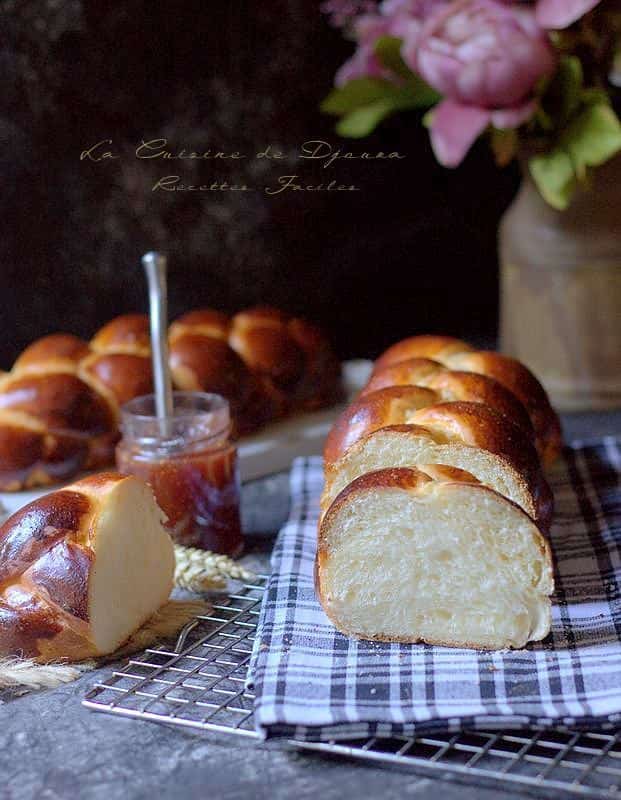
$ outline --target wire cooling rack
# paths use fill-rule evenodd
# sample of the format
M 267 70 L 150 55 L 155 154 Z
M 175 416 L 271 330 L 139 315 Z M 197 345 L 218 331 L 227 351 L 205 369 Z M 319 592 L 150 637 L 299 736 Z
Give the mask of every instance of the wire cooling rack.
M 253 693 L 246 689 L 247 671 L 267 577 L 262 575 L 255 583 L 248 583 L 213 606 L 210 614 L 199 616 L 184 628 L 174 649 L 159 647 L 147 650 L 91 689 L 82 703 L 89 708 L 118 715 L 211 731 L 257 737 L 253 724 Z M 523 732 L 470 732 L 413 738 L 370 739 L 324 743 L 290 742 L 300 749 L 410 769 L 418 773 L 473 783 L 509 787 L 543 796 L 558 795 L 621 800 L 621 733 L 569 732 L 534 730 Z

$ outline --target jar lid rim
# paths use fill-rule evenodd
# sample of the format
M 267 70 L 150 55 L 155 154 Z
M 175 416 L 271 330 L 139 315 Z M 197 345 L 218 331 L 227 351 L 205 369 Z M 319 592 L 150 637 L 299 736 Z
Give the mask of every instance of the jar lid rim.
M 191 399 L 204 401 L 206 408 L 180 408 L 177 414 L 173 408 L 173 416 L 164 418 L 177 421 L 202 416 L 206 414 L 221 414 L 229 416 L 229 401 L 221 395 L 215 393 L 199 392 L 188 392 L 174 391 L 173 396 L 173 403 L 177 400 Z M 150 421 L 158 418 L 156 414 L 137 413 L 131 407 L 140 407 L 141 403 L 146 405 L 150 400 L 155 408 L 155 394 L 149 394 L 134 398 L 126 403 L 121 408 L 121 416 L 128 416 L 137 421 Z

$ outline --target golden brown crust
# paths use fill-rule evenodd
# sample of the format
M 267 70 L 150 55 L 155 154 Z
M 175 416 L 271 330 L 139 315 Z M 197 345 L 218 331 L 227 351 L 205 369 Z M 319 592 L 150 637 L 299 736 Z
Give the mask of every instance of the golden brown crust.
M 537 453 L 533 445 L 520 429 L 506 418 L 483 404 L 471 403 L 442 403 L 419 411 L 412 415 L 411 422 L 427 428 L 432 432 L 440 436 L 453 436 L 470 445 L 484 449 L 504 457 L 522 474 L 533 495 L 538 513 L 537 518 L 545 528 L 549 527 L 553 513 L 553 496 L 550 488 L 543 475 Z
M 531 421 L 522 403 L 508 390 L 495 380 L 487 376 L 474 373 L 445 370 L 430 378 L 428 382 L 429 387 L 437 391 L 443 401 L 459 401 L 479 403 L 491 408 L 505 416 L 520 428 L 530 439 L 534 439 L 534 433 Z
M 261 317 L 255 325 L 245 314 L 242 325 L 236 316 L 233 321 L 233 325 L 229 339 L 230 346 L 239 354 L 252 370 L 271 381 L 276 389 L 285 392 L 295 390 L 303 375 L 305 363 L 304 353 L 287 331 L 286 326 L 278 324 L 270 318 L 267 325 Z
M 445 359 L 445 363 L 451 368 L 472 371 L 490 376 L 508 389 L 524 404 L 532 422 L 539 452 L 545 465 L 551 465 L 560 454 L 562 446 L 562 432 L 558 416 L 552 407 L 546 392 L 538 380 L 528 368 L 515 359 L 498 353 L 485 351 L 475 351 L 477 352 L 454 354 Z
M 243 407 L 254 387 L 254 383 L 252 375 L 240 357 L 226 342 L 215 338 L 194 333 L 186 333 L 174 339 L 170 348 L 171 368 L 175 383 L 181 390 L 190 391 L 214 392 L 225 396 L 231 403 L 235 414 Z
M 332 504 L 327 516 L 327 523 L 330 516 L 335 514 L 347 501 L 350 496 L 369 489 L 392 488 L 417 491 L 423 486 L 434 480 L 421 469 L 412 467 L 410 468 L 400 467 L 398 468 L 387 468 L 374 471 L 358 477 L 342 490 Z
M 68 334 L 55 334 L 33 343 L 20 357 L 11 373 L 0 373 L 0 490 L 15 491 L 73 477 L 80 469 L 93 469 L 113 463 L 121 406 L 136 397 L 153 392 L 149 321 L 145 314 L 128 314 L 112 320 L 93 337 L 90 345 Z M 261 307 L 241 312 L 231 319 L 221 312 L 205 309 L 188 312 L 170 326 L 171 369 L 177 390 L 214 392 L 224 395 L 231 404 L 234 435 L 244 435 L 292 411 L 325 407 L 341 399 L 340 364 L 322 333 L 312 325 L 275 309 Z
M 113 472 L 89 477 L 62 490 L 44 496 L 30 503 L 11 516 L 0 528 L 0 655 L 17 654 L 35 658 L 45 658 L 48 652 L 53 656 L 61 652 L 67 657 L 85 658 L 91 651 L 84 636 L 89 618 L 88 596 L 90 571 L 93 564 L 92 536 L 94 520 L 104 496 L 119 482 L 132 479 Z
M 32 425 L 25 424 L 21 415 L 15 415 L 0 413 L 0 491 L 14 491 L 24 486 L 34 466 L 43 462 L 46 452 L 46 436 L 44 426 L 32 419 Z
M 418 425 L 407 425 L 386 426 L 361 438 L 348 449 L 344 457 L 336 462 L 325 465 L 325 479 L 321 505 L 323 512 L 329 506 L 333 493 L 332 489 L 345 459 L 351 456 L 355 457 L 367 444 L 383 433 L 389 435 L 393 433 L 416 439 L 422 437 L 436 445 L 467 444 L 461 437 L 450 438 L 447 429 L 442 434 L 436 429 L 434 433 L 428 428 Z M 546 531 L 551 520 L 552 508 L 548 502 L 542 503 L 540 497 L 540 472 L 531 473 L 529 469 L 524 471 L 522 465 L 515 464 L 506 453 L 494 452 L 485 447 L 476 447 L 492 453 L 501 472 L 508 472 L 522 498 L 521 506 Z M 428 466 L 423 467 L 419 464 L 408 465 L 425 470 L 430 474 Z M 542 512 L 543 518 L 539 517 Z
M 379 370 L 388 365 L 415 358 L 423 358 L 441 361 L 444 357 L 455 353 L 472 351 L 473 349 L 470 345 L 463 341 L 454 337 L 435 335 L 419 335 L 404 339 L 396 343 L 383 352 L 375 362 L 374 370 Z
M 480 402 L 505 415 L 526 432 L 530 437 L 534 437 L 533 426 L 529 414 L 521 401 L 501 383 L 486 375 L 467 371 L 450 370 L 438 362 L 429 359 L 417 358 L 388 365 L 374 372 L 368 384 L 361 392 L 361 396 L 384 387 L 400 385 L 416 385 L 434 389 L 438 394 L 438 402 L 453 401 Z
M 493 397 L 495 404 L 509 412 L 512 406 L 504 402 L 507 398 L 503 392 L 497 392 L 498 387 L 467 373 L 454 378 L 448 373 L 439 373 L 441 380 L 432 383 L 440 389 L 415 386 L 392 386 L 362 395 L 341 414 L 328 435 L 324 451 L 325 463 L 330 464 L 339 459 L 353 442 L 376 429 L 390 425 L 407 424 L 428 425 L 424 420 L 442 420 L 442 425 L 449 425 L 465 442 L 478 446 L 476 435 L 479 430 L 484 441 L 488 441 L 491 435 L 506 447 L 507 439 L 518 437 L 520 448 L 524 439 L 528 440 L 528 436 L 509 416 L 505 416 L 481 401 L 486 397 L 486 388 Z M 444 397 L 460 397 L 479 398 L 476 402 L 470 400 L 442 402 Z M 522 430 L 522 435 L 516 434 L 514 429 Z M 533 447 L 527 447 L 529 454 L 533 452 Z M 449 377 L 444 383 L 445 374 Z
M 80 375 L 95 383 L 99 388 L 110 393 L 119 407 L 137 397 L 153 393 L 153 382 L 151 360 L 149 356 L 129 353 L 107 353 L 103 352 L 92 354 L 81 363 Z
M 405 360 L 419 358 L 433 359 L 451 369 L 478 373 L 493 378 L 514 394 L 524 406 L 530 418 L 535 433 L 537 448 L 544 464 L 548 466 L 559 456 L 562 446 L 562 434 L 559 418 L 552 408 L 546 393 L 537 379 L 527 367 L 515 359 L 495 352 L 477 351 L 466 343 L 451 337 L 425 336 L 414 336 L 397 343 L 384 352 L 375 363 L 372 380 L 376 386 L 382 385 L 382 381 L 375 382 L 375 375 L 390 366 L 395 368 L 394 374 L 398 373 L 397 365 Z
M 116 418 L 109 404 L 76 374 L 65 370 L 60 371 L 34 372 L 11 374 L 0 380 L 0 412 L 7 411 L 23 413 L 39 420 L 51 431 L 73 432 L 93 436 L 114 430 L 116 426 Z
M 275 409 L 272 402 L 263 389 L 262 383 L 226 341 L 197 333 L 186 332 L 173 338 L 170 348 L 171 371 L 176 386 L 185 391 L 200 391 L 221 394 L 229 400 L 236 433 L 240 435 L 250 433 L 275 416 Z
M 411 491 L 417 494 L 429 489 L 431 484 L 442 483 L 444 489 L 454 483 L 474 483 L 479 491 L 488 493 L 493 496 L 499 496 L 494 490 L 480 483 L 465 471 L 441 465 L 428 465 L 424 467 L 404 467 L 379 469 L 356 478 L 339 493 L 320 522 L 318 534 L 318 552 L 326 551 L 326 532 L 330 527 L 333 517 L 355 496 L 371 490 L 391 489 Z M 506 497 L 502 499 L 509 504 L 532 523 L 536 527 L 534 521 L 518 506 Z M 549 554 L 549 545 L 542 533 L 542 545 Z
M 191 333 L 227 341 L 231 326 L 231 322 L 228 316 L 218 311 L 207 309 L 201 309 L 186 313 L 172 323 L 169 330 L 169 336 L 171 343 L 177 338 L 186 334 Z
M 392 363 L 387 363 L 382 366 L 376 362 L 372 373 L 367 383 L 360 392 L 361 396 L 383 388 L 402 385 L 422 385 L 422 381 L 437 374 L 445 368 L 443 364 L 430 358 L 418 357 Z
M 411 417 L 410 422 L 426 428 L 439 437 L 455 437 L 466 444 L 484 449 L 506 457 L 522 471 L 538 470 L 539 466 L 537 455 L 533 445 L 521 429 L 508 419 L 492 409 L 480 403 L 460 402 L 447 402 L 436 404 L 416 411 Z
M 416 468 L 399 467 L 380 469 L 360 476 L 346 486 L 336 497 L 325 514 L 320 519 L 317 536 L 317 548 L 315 572 L 315 585 L 318 596 L 325 608 L 320 587 L 320 576 L 321 570 L 328 556 L 328 549 L 326 532 L 330 529 L 333 517 L 348 503 L 351 497 L 369 490 L 386 489 L 397 489 L 410 490 L 417 492 L 425 485 L 433 482 L 433 478 Z
M 18 602 L 17 598 L 12 597 L 9 604 L 0 597 L 0 653 L 7 654 L 16 654 L 26 658 L 35 658 L 39 656 L 42 643 L 46 640 L 53 639 L 61 633 L 63 629 L 60 615 L 39 599 L 31 594 L 27 594 L 21 598 L 22 602 Z
M 287 325 L 291 318 L 289 315 L 279 309 L 269 306 L 255 306 L 237 313 L 233 318 L 233 325 L 241 329 L 248 327 L 262 326 L 280 328 Z
M 134 313 L 117 317 L 102 327 L 95 335 L 90 343 L 91 348 L 97 352 L 123 352 L 146 353 L 150 352 L 150 334 L 149 319 L 147 315 Z
M 0 528 L 0 588 L 8 581 L 20 575 L 49 550 L 66 537 L 69 532 L 75 535 L 80 531 L 83 518 L 91 511 L 91 504 L 86 496 L 75 491 L 62 490 L 45 496 L 28 504 L 10 517 Z
M 88 580 L 93 560 L 92 551 L 65 538 L 57 543 L 37 560 L 28 572 L 28 582 L 44 597 L 67 614 L 85 622 L 89 621 L 88 604 Z
M 74 365 L 89 355 L 90 349 L 86 342 L 71 334 L 55 333 L 37 340 L 25 349 L 16 361 L 13 368 L 14 371 L 27 369 L 35 365 L 45 364 L 51 360 L 60 359 Z
M 432 390 L 419 387 L 409 387 L 399 386 L 385 388 L 361 397 L 345 409 L 334 424 L 327 437 L 324 449 L 324 461 L 328 465 L 338 460 L 353 443 L 363 436 L 379 428 L 391 425 L 408 423 L 415 410 L 434 404 L 437 395 Z
M 305 358 L 305 365 L 302 378 L 297 386 L 295 402 L 299 402 L 304 409 L 312 410 L 334 404 L 343 400 L 343 390 L 340 379 L 341 369 L 340 362 L 328 339 L 318 327 L 304 320 L 297 318 L 293 318 L 288 323 L 287 329 L 292 338 L 303 351 Z
M 365 436 L 381 428 L 404 425 L 417 426 L 440 442 L 456 440 L 464 444 L 480 448 L 502 457 L 523 478 L 525 486 L 532 497 L 536 511 L 535 515 L 541 527 L 549 528 L 553 512 L 553 495 L 542 473 L 538 456 L 533 444 L 521 429 L 505 417 L 482 403 L 455 402 L 424 404 L 430 397 L 416 393 L 428 391 L 414 387 L 393 387 L 374 392 L 356 401 L 343 412 L 328 435 L 324 452 L 325 469 L 328 476 L 348 448 Z
M 297 409 L 315 409 L 337 402 L 341 397 L 340 364 L 320 330 L 303 320 L 291 317 L 278 309 L 258 306 L 238 313 L 231 320 L 222 314 L 209 310 L 190 312 L 173 323 L 170 330 L 171 364 L 176 385 L 183 390 L 200 389 L 206 391 L 217 391 L 227 396 L 233 407 L 236 431 L 241 434 L 249 433 L 267 422 Z

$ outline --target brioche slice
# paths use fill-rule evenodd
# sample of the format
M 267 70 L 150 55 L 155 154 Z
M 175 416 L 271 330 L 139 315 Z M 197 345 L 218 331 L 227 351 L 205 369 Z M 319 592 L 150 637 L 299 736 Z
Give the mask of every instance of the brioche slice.
M 534 517 L 546 528 L 549 524 L 553 510 L 553 496 L 542 473 L 538 456 L 534 446 L 524 432 L 507 418 L 482 403 L 452 402 L 429 404 L 424 401 L 432 391 L 424 388 L 399 386 L 382 389 L 358 399 L 342 413 L 329 433 L 324 448 L 324 460 L 326 475 L 336 471 L 336 465 L 354 443 L 377 430 L 391 426 L 414 425 L 424 427 L 437 443 L 459 443 L 484 450 L 504 458 L 522 476 L 534 503 Z M 533 510 L 523 497 L 525 508 L 529 513 Z M 484 473 L 480 473 L 482 481 L 487 483 Z
M 530 641 L 542 640 L 549 632 L 551 623 L 550 596 L 554 588 L 550 550 L 534 521 L 511 501 L 455 472 L 452 480 L 436 480 L 419 469 L 383 469 L 361 476 L 340 493 L 320 523 L 316 564 L 316 589 L 325 612 L 339 631 L 349 636 L 380 641 L 414 643 L 422 641 L 433 644 L 482 649 L 521 648 Z
M 421 409 L 449 405 L 475 406 L 492 412 L 509 431 L 517 430 L 520 439 L 524 441 L 529 452 L 534 452 L 532 427 L 526 418 L 527 430 L 520 426 L 513 415 L 506 413 L 507 408 L 501 404 L 488 402 L 481 392 L 465 385 L 473 379 L 472 384 L 487 380 L 481 376 L 464 374 L 460 377 L 455 373 L 446 372 L 447 384 L 435 389 L 420 386 L 393 385 L 361 395 L 344 410 L 329 432 L 324 449 L 324 455 L 327 462 L 334 461 L 341 457 L 349 446 L 363 435 L 381 427 L 399 424 L 411 424 L 414 413 Z M 448 386 L 449 383 L 459 382 L 460 386 Z M 512 398 L 519 408 L 519 400 Z M 437 377 L 444 379 L 445 374 Z M 539 463 L 536 452 L 535 459 Z
M 102 474 L 87 478 L 32 502 L 8 519 L 0 529 L 0 656 L 17 654 L 43 661 L 66 659 L 73 661 L 113 652 L 168 600 L 173 585 L 174 553 L 171 539 L 163 525 L 163 515 L 147 485 L 138 479 L 114 474 Z
M 363 474 L 389 467 L 414 467 L 430 463 L 442 464 L 468 471 L 479 481 L 515 503 L 538 522 L 541 527 L 547 527 L 549 512 L 538 505 L 537 489 L 528 479 L 527 475 L 519 471 L 507 457 L 464 443 L 458 439 L 440 438 L 424 427 L 415 425 L 388 426 L 377 430 L 353 444 L 340 460 L 326 467 L 324 489 L 321 500 L 322 514 L 326 511 L 338 494 L 350 483 Z M 546 514 L 546 518 L 540 519 L 542 511 Z

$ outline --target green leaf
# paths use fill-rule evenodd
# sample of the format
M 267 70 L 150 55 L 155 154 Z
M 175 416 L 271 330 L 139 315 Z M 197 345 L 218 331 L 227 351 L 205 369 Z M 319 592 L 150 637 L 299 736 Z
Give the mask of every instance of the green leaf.
M 530 171 L 544 199 L 554 207 L 561 210 L 567 208 L 578 182 L 586 179 L 589 168 L 596 167 L 604 163 L 621 150 L 621 124 L 612 108 L 606 102 L 593 105 L 585 105 L 574 116 L 564 130 L 557 144 L 550 152 L 537 155 L 530 159 L 529 165 Z
M 336 130 L 339 135 L 350 138 L 362 138 L 370 134 L 377 126 L 382 121 L 392 113 L 398 109 L 389 98 L 383 98 L 371 104 L 355 110 L 344 116 L 337 125 Z
M 327 113 L 343 117 L 337 126 L 337 132 L 344 137 L 360 138 L 369 134 L 381 121 L 394 112 L 425 107 L 437 102 L 440 96 L 425 83 L 412 75 L 408 81 L 398 84 L 379 79 L 366 78 L 353 80 L 332 92 L 322 105 L 322 110 Z
M 583 89 L 581 96 L 581 100 L 584 105 L 610 105 L 610 97 L 604 89 L 596 88 Z
M 612 108 L 607 104 L 587 105 L 568 125 L 561 138 L 562 146 L 572 159 L 576 173 L 580 178 L 584 177 L 587 167 L 595 167 L 607 161 L 621 149 L 621 124 Z
M 400 77 L 407 79 L 411 78 L 413 73 L 402 58 L 401 51 L 403 40 L 400 38 L 392 36 L 383 36 L 378 39 L 375 46 L 375 53 L 382 65 Z
M 567 208 L 576 185 L 576 176 L 573 163 L 568 153 L 559 147 L 549 152 L 532 157 L 529 162 L 529 169 L 532 176 L 543 197 L 550 205 L 559 210 L 563 210 Z
M 436 104 L 442 99 L 442 95 L 437 92 L 424 81 L 416 75 L 412 75 L 410 80 L 403 89 L 408 91 L 412 99 L 412 105 L 409 107 L 424 108 L 428 108 Z
M 583 82 L 583 73 L 581 61 L 576 56 L 563 56 L 560 60 L 556 71 L 545 87 L 539 116 L 539 120 L 544 130 L 561 129 L 580 105 Z
M 575 56 L 563 56 L 560 61 L 558 73 L 558 79 L 560 84 L 562 105 L 560 111 L 560 115 L 562 119 L 567 119 L 575 112 L 580 103 L 583 84 L 583 70 L 581 61 Z
M 395 85 L 386 80 L 373 78 L 359 78 L 347 82 L 344 86 L 333 89 L 321 106 L 321 110 L 326 113 L 339 116 L 350 112 L 381 99 L 395 91 Z
M 431 108 L 426 112 L 422 118 L 422 123 L 425 128 L 430 129 L 432 125 L 433 121 L 434 108 Z

